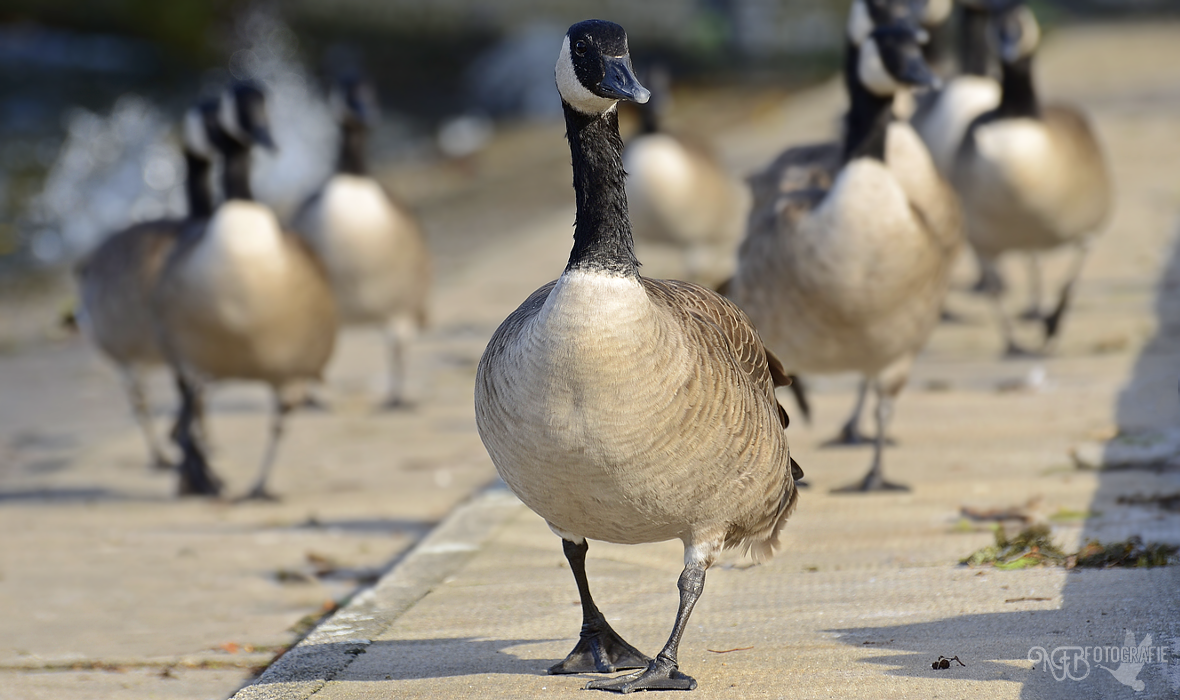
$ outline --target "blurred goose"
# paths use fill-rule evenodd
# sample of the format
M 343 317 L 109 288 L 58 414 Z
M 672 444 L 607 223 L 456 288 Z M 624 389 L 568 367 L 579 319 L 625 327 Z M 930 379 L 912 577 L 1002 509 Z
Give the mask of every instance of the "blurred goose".
M 1002 66 L 1002 96 L 997 108 L 978 117 L 969 127 L 956 160 L 954 182 L 962 199 L 969 240 L 985 268 L 994 268 L 997 257 L 1007 251 L 1033 253 L 1070 245 L 1077 251 L 1054 310 L 1043 319 L 1046 347 L 1055 339 L 1091 240 L 1108 217 L 1112 198 L 1109 172 L 1102 151 L 1084 114 L 1069 106 L 1041 106 L 1032 79 L 1032 59 L 1039 41 L 1039 27 L 1031 11 L 1020 2 L 995 17 L 995 22 Z M 1002 309 L 1000 286 L 990 287 L 1009 355 L 1023 352 L 1014 339 L 1011 321 Z
M 691 611 L 703 589 L 705 571 L 725 547 L 741 547 L 759 558 L 770 556 L 797 497 L 794 480 L 802 475 L 789 456 L 785 433 L 786 415 L 774 398 L 774 385 L 786 380 L 776 359 L 767 352 L 746 316 L 734 305 L 708 289 L 686 282 L 647 279 L 639 276 L 628 216 L 616 101 L 646 102 L 650 94 L 633 76 L 625 31 L 614 23 L 592 20 L 570 27 L 555 67 L 572 156 L 577 212 L 572 253 L 561 277 L 534 292 L 496 331 L 482 357 L 476 378 L 475 401 L 478 430 L 497 469 L 510 488 L 560 536 L 581 596 L 583 621 L 580 639 L 568 657 L 548 670 L 555 674 L 641 669 L 638 673 L 589 683 L 587 687 L 619 691 L 695 688 L 696 681 L 678 670 L 677 651 Z M 680 604 L 671 636 L 659 654 L 650 660 L 613 631 L 591 597 L 584 568 L 588 538 L 628 544 L 682 539 L 685 567 L 678 581 Z
M 75 276 L 79 290 L 78 323 L 84 334 L 119 370 L 136 420 L 144 435 L 153 465 L 160 469 L 172 467 L 157 438 L 147 406 L 141 375 L 143 369 L 164 364 L 151 299 L 153 290 L 167 258 L 186 228 L 203 225 L 213 210 L 213 197 L 209 177 L 214 154 L 205 133 L 204 121 L 216 117 L 217 101 L 207 101 L 185 113 L 182 131 L 182 148 L 186 166 L 186 190 L 188 209 L 186 218 L 153 221 L 138 224 L 108 237 L 75 268 Z
M 673 246 L 681 252 L 684 273 L 688 280 L 708 285 L 716 284 L 733 273 L 729 264 L 742 235 L 750 197 L 746 187 L 730 175 L 711 153 L 659 129 L 663 108 L 670 95 L 666 71 L 653 70 L 648 78 L 653 97 L 640 108 L 642 131 L 626 145 L 623 162 L 627 175 L 627 194 L 635 239 L 641 244 L 647 242 Z
M 303 205 L 294 226 L 320 258 L 329 276 L 342 323 L 382 327 L 390 349 L 390 386 L 387 407 L 405 406 L 405 344 L 425 324 L 427 299 L 431 278 L 431 260 L 414 216 L 389 195 L 379 183 L 367 174 L 365 144 L 368 128 L 376 119 L 377 102 L 370 84 L 351 77 L 341 82 L 332 99 L 341 129 L 342 140 L 336 174 Z
M 920 100 L 917 112 L 912 117 L 911 122 L 930 152 L 936 166 L 945 179 L 951 179 L 956 156 L 965 134 L 972 121 L 980 115 L 995 108 L 1000 103 L 1000 85 L 992 75 L 993 52 L 989 43 L 990 16 L 1004 0 L 959 0 L 962 7 L 959 44 L 960 74 L 948 80 L 940 90 L 930 92 Z
M 875 451 L 869 473 L 852 490 L 902 489 L 884 479 L 882 467 L 885 433 L 894 400 L 906 382 L 910 365 L 935 325 L 961 239 L 960 215 L 954 194 L 938 174 L 925 148 L 908 124 L 893 119 L 892 97 L 905 86 L 930 85 L 935 79 L 921 57 L 917 30 L 909 22 L 875 27 L 856 51 L 857 67 L 850 85 L 851 106 L 838 169 L 831 173 L 827 145 L 789 149 L 750 182 L 755 199 L 730 296 L 744 309 L 790 373 L 858 372 L 865 377 L 855 410 L 843 433 L 851 439 L 858 435 L 857 420 L 870 382 L 877 394 Z
M 217 126 L 208 135 L 224 158 L 224 185 L 226 201 L 218 207 L 206 226 L 188 231 L 175 250 L 161 278 L 155 299 L 168 357 L 192 381 L 236 379 L 260 381 L 270 385 L 274 395 L 273 429 L 259 475 L 247 498 L 268 498 L 265 486 L 287 414 L 306 382 L 318 380 L 333 348 L 337 321 L 330 286 L 314 257 L 297 236 L 282 231 L 272 210 L 253 200 L 249 181 L 251 145 L 272 146 L 262 90 L 250 83 L 237 83 L 222 95 Z M 208 469 L 203 450 L 182 421 L 179 439 L 184 455 L 181 465 L 181 493 L 218 494 L 221 485 Z

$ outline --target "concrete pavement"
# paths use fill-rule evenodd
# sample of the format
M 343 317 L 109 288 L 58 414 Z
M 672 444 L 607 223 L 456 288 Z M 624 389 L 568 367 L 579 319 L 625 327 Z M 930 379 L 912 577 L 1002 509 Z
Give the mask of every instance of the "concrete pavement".
M 229 695 L 293 638 L 290 628 L 383 573 L 374 587 L 356 597 L 238 695 L 244 698 L 528 697 L 577 691 L 586 678 L 544 676 L 544 668 L 569 651 L 580 621 L 575 589 L 556 536 L 502 490 L 482 491 L 494 475 L 474 429 L 470 383 L 486 337 L 531 290 L 561 272 L 570 242 L 567 156 L 559 127 L 512 134 L 472 172 L 435 172 L 448 198 L 413 191 L 429 178 L 394 172 L 395 184 L 418 200 L 441 261 L 433 329 L 414 350 L 416 411 L 372 415 L 380 362 L 377 339 L 349 332 L 330 374 L 334 412 L 296 415 L 272 482 L 283 503 L 234 505 L 172 500 L 173 476 L 146 472 L 140 443 L 108 370 L 76 341 L 11 349 L 0 361 L 0 530 L 0 698 L 203 698 Z M 1045 92 L 1089 109 L 1110 154 L 1118 187 L 1117 212 L 1087 265 L 1057 357 L 1046 361 L 999 362 L 999 337 L 981 300 L 956 292 L 949 303 L 968 323 L 940 327 L 899 404 L 887 466 L 893 478 L 915 486 L 911 494 L 835 497 L 827 489 L 852 481 L 867 466 L 868 450 L 823 450 L 852 403 L 851 378 L 814 379 L 816 423 L 807 427 L 792 409 L 791 446 L 811 482 L 771 564 L 752 568 L 732 559 L 712 569 L 681 649 L 682 667 L 701 682 L 695 697 L 1173 697 L 1180 692 L 1178 571 L 970 570 L 955 563 L 992 539 L 986 526 L 961 521 L 958 510 L 1034 503 L 1032 516 L 1052 522 L 1057 540 L 1070 549 L 1086 538 L 1180 541 L 1180 516 L 1156 507 L 1120 505 L 1118 496 L 1180 492 L 1180 473 L 1158 461 L 1116 470 L 1079 470 L 1070 454 L 1095 455 L 1098 464 L 1122 446 L 1166 444 L 1178 424 L 1180 259 L 1175 254 L 1180 196 L 1180 26 L 1134 26 L 1070 29 L 1050 36 L 1038 68 Z M 588 572 L 600 606 L 623 635 L 649 654 L 659 648 L 672 624 L 681 556 L 678 542 L 630 548 L 591 543 Z M 840 92 L 832 85 L 788 100 L 767 103 L 715 133 L 718 148 L 736 172 L 758 167 L 782 146 L 833 134 Z M 266 428 L 262 391 L 230 387 L 212 397 L 216 467 L 237 494 L 251 478 Z M 1122 646 L 1127 630 L 1170 649 L 1168 661 L 1140 669 L 1141 693 L 1092 664 L 1083 680 L 1058 680 L 1028 660 L 1032 647 Z M 968 666 L 930 670 L 939 654 L 960 657 Z M 511 161 L 530 148 L 540 152 L 513 172 Z M 675 275 L 652 258 L 645 273 Z

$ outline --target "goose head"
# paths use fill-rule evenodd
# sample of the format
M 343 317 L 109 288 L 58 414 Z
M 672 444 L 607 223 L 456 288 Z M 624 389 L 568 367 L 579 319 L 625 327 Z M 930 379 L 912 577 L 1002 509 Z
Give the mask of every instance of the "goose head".
M 1030 9 L 1022 3 L 1018 3 L 997 16 L 994 25 L 1000 58 L 1006 64 L 1010 65 L 1032 56 L 1039 44 L 1040 34 L 1039 24 Z
M 846 31 L 847 37 L 854 46 L 861 47 L 877 27 L 900 25 L 908 27 L 914 32 L 919 43 L 926 43 L 929 35 L 920 27 L 928 26 L 925 21 L 925 14 L 928 4 L 923 0 L 855 0 L 850 7 Z M 950 0 L 930 0 L 931 4 Z
M 615 107 L 620 99 L 642 104 L 648 102 L 651 92 L 641 85 L 635 75 L 630 59 L 626 32 L 618 25 L 604 20 L 588 20 L 571 25 L 564 39 L 555 70 L 556 83 L 564 103 L 577 112 L 590 115 L 601 114 Z
M 364 129 L 370 127 L 378 121 L 380 114 L 375 90 L 369 81 L 359 76 L 349 75 L 339 79 L 330 95 L 331 110 L 340 126 Z
M 206 161 L 212 161 L 215 156 L 215 148 L 210 139 L 210 132 L 216 128 L 219 103 L 217 99 L 212 98 L 203 100 L 186 111 L 182 123 L 182 145 L 185 153 Z
M 241 146 L 248 147 L 257 144 L 271 150 L 278 150 L 271 135 L 270 124 L 267 114 L 265 94 L 255 82 L 239 81 L 234 83 L 222 93 L 219 106 L 217 125 L 220 131 Z
M 857 70 L 858 78 L 865 88 L 879 97 L 888 97 L 907 87 L 924 88 L 937 88 L 941 82 L 926 63 L 921 50 L 922 31 L 905 23 L 899 23 L 876 27 L 860 47 Z

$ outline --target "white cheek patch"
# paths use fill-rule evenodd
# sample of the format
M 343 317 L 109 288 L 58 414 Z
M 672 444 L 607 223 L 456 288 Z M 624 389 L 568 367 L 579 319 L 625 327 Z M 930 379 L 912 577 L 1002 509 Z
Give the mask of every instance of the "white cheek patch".
M 850 7 L 846 31 L 848 39 L 856 46 L 860 46 L 870 35 L 874 27 L 873 23 L 863 0 L 855 0 Z
M 1020 58 L 1026 57 L 1032 55 L 1038 47 L 1040 34 L 1039 25 L 1032 12 L 1027 6 L 1020 6 L 1017 11 L 1021 27 L 1021 39 L 1018 48 L 1018 54 Z
M 922 25 L 926 27 L 934 27 L 940 25 L 947 20 L 953 8 L 952 0 L 927 0 L 926 6 L 921 21 Z
M 226 90 L 219 101 L 218 122 L 221 128 L 234 139 L 244 144 L 249 144 L 250 140 L 241 127 L 237 119 L 236 98 L 231 90 Z
M 869 38 L 861 45 L 859 54 L 858 75 L 862 84 L 871 92 L 880 97 L 884 97 L 892 95 L 899 91 L 903 86 L 894 79 L 883 64 L 875 39 Z
M 205 127 L 203 115 L 199 109 L 194 108 L 187 111 L 184 118 L 182 129 L 182 139 L 185 150 L 208 159 L 212 159 L 213 151 Z
M 565 102 L 580 112 L 587 114 L 602 114 L 615 105 L 616 100 L 609 98 L 604 98 L 594 94 L 579 81 L 574 70 L 571 53 L 569 36 L 566 35 L 555 69 L 555 76 L 558 89 Z

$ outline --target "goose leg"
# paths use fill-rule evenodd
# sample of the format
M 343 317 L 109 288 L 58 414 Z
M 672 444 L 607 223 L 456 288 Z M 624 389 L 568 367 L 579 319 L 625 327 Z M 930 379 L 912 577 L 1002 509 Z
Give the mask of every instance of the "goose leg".
M 677 657 L 679 645 L 690 615 L 703 590 L 705 578 L 705 566 L 698 562 L 692 562 L 685 567 L 678 581 L 680 603 L 672 633 L 664 647 L 655 658 L 650 661 L 644 670 L 616 678 L 590 681 L 585 689 L 597 689 L 628 693 L 638 690 L 694 690 L 697 685 L 695 679 L 679 671 Z
M 610 673 L 619 670 L 644 668 L 650 659 L 622 639 L 610 626 L 592 599 L 585 570 L 585 560 L 589 545 L 584 539 L 580 545 L 563 538 L 563 550 L 573 572 L 580 596 L 583 612 L 583 622 L 579 640 L 565 660 L 548 668 L 548 674 L 599 673 Z
M 277 454 L 277 448 L 283 433 L 285 419 L 292 409 L 292 403 L 283 397 L 280 390 L 276 388 L 270 438 L 262 462 L 259 474 L 253 486 L 241 500 L 279 500 L 275 496 L 266 490 L 266 484 Z
M 151 417 L 148 410 L 140 374 L 136 368 L 129 366 L 122 366 L 120 370 L 125 390 L 129 399 L 134 417 L 142 432 L 148 447 L 151 460 L 151 467 L 158 470 L 166 470 L 172 468 L 173 464 L 165 457 L 163 449 L 156 436 Z
M 1089 250 L 1089 241 L 1079 243 L 1076 249 L 1075 256 L 1065 284 L 1061 291 L 1059 301 L 1052 313 L 1044 317 L 1045 337 L 1043 348 L 1047 350 L 1057 336 L 1061 321 L 1070 303 L 1074 285 L 1080 274 Z
M 186 378 L 179 372 L 174 371 L 177 394 L 182 404 L 182 410 L 178 411 L 177 415 L 169 434 L 174 443 L 178 441 L 182 430 L 183 403 L 188 400 L 192 416 L 192 429 L 194 437 L 203 445 L 208 445 L 208 434 L 206 426 L 203 389 L 194 381 Z
M 805 383 L 800 376 L 793 374 L 789 376 L 791 380 L 789 388 L 802 415 L 805 421 L 810 423 L 811 419 L 811 414 L 810 405 L 807 393 L 807 388 Z
M 195 430 L 201 414 L 201 403 L 200 394 L 191 383 L 180 378 L 178 373 L 178 388 L 180 392 L 181 403 L 172 436 L 181 452 L 181 459 L 177 467 L 179 475 L 179 495 L 197 495 L 216 496 L 220 495 L 222 483 L 210 470 L 201 441 Z
M 1029 351 L 1018 345 L 1015 339 L 1015 331 L 1013 322 L 1004 311 L 1002 300 L 1003 284 L 990 286 L 986 291 L 992 301 L 992 305 L 1000 327 L 1005 344 L 1004 357 L 1011 358 L 1028 357 L 1036 354 Z M 981 261 L 981 265 L 986 265 L 985 269 L 995 269 L 994 261 Z
M 877 386 L 877 402 L 876 411 L 877 435 L 874 444 L 874 451 L 870 469 L 860 483 L 833 490 L 837 493 L 847 493 L 877 491 L 908 491 L 910 487 L 886 481 L 883 476 L 883 458 L 887 441 L 885 437 L 888 424 L 892 416 L 893 408 L 896 392 L 884 391 L 878 381 Z
M 1039 257 L 1034 253 L 1030 253 L 1027 257 L 1029 277 L 1029 305 L 1020 315 L 1021 320 L 1040 321 L 1044 318 L 1042 313 L 1043 283 Z
M 401 319 L 392 321 L 385 326 L 384 333 L 388 349 L 389 361 L 389 393 L 382 407 L 388 410 L 395 410 L 413 407 L 405 398 L 404 393 L 406 368 L 405 357 L 405 352 L 408 336 L 411 331 Z
M 972 290 L 977 293 L 991 295 L 1001 295 L 1005 290 L 1006 285 L 996 263 L 995 259 L 987 258 L 977 255 L 980 275 Z
M 857 398 L 852 413 L 837 436 L 824 444 L 828 446 L 849 446 L 865 444 L 867 441 L 859 430 L 859 424 L 869 387 L 869 382 L 868 378 L 863 378 L 859 386 Z

